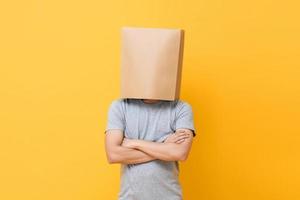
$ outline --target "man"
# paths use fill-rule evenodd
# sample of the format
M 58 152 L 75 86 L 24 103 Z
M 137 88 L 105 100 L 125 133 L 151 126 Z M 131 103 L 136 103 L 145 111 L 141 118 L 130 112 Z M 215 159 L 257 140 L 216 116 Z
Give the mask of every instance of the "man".
M 122 174 L 121 179 L 121 190 L 119 194 L 119 200 L 182 200 L 182 190 L 178 179 L 179 171 L 179 166 L 177 161 L 183 161 L 187 159 L 192 143 L 194 131 L 193 120 L 193 114 L 190 105 L 182 101 L 159 101 L 135 99 L 118 99 L 113 101 L 109 109 L 108 122 L 106 129 L 106 152 L 109 163 L 122 163 L 121 170 Z
M 178 161 L 185 161 L 188 157 L 192 144 L 195 133 L 192 108 L 188 103 L 179 99 L 180 83 L 181 78 L 182 42 L 183 31 L 178 29 L 166 29 L 146 28 L 126 27 L 122 31 L 121 89 L 121 98 L 114 100 L 109 107 L 107 124 L 106 129 L 105 145 L 108 163 L 121 163 L 121 186 L 118 198 L 120 200 L 182 200 L 182 189 L 178 179 L 179 171 L 179 166 Z

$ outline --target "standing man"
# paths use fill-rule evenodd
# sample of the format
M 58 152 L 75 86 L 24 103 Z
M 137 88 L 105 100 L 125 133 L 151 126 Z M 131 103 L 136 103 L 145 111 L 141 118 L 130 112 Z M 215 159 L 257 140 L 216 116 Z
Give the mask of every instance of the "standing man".
M 195 132 L 192 108 L 188 103 L 179 99 L 183 45 L 183 30 L 177 29 L 139 28 L 127 27 L 122 29 L 122 49 L 121 98 L 114 100 L 109 107 L 108 116 L 108 122 L 106 128 L 105 146 L 108 162 L 121 164 L 121 186 L 118 198 L 120 200 L 182 200 L 182 189 L 179 180 L 179 166 L 178 161 L 182 161 L 186 160 L 190 151 Z

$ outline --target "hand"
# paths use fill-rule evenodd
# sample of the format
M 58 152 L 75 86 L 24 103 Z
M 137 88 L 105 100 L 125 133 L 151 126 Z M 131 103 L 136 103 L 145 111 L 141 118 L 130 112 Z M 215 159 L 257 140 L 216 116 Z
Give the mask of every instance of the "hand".
M 163 142 L 166 143 L 175 143 L 179 144 L 185 141 L 185 139 L 189 138 L 190 136 L 191 135 L 187 133 L 183 130 L 180 130 L 176 132 L 167 137 L 165 141 Z
M 135 140 L 133 139 L 124 138 L 122 144 L 122 146 L 129 148 L 135 148 Z

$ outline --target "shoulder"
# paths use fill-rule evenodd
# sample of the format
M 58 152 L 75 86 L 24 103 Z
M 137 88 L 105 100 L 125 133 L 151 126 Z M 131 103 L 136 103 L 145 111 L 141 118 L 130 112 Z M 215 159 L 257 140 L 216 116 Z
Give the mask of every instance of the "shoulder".
M 126 102 L 127 104 L 127 99 L 119 98 L 115 99 L 113 99 L 110 104 L 109 106 L 109 110 L 114 110 L 123 111 L 125 107 Z
M 174 101 L 174 105 L 176 112 L 188 111 L 192 111 L 192 107 L 190 103 L 184 100 L 179 99 Z
M 117 99 L 113 99 L 111 102 L 110 106 L 116 106 L 124 104 L 124 103 L 126 100 L 127 99 L 119 98 L 115 98 Z
M 176 123 L 176 129 L 181 128 L 187 128 L 193 131 L 193 136 L 197 135 L 195 134 L 194 121 L 194 115 L 193 113 L 191 104 L 186 101 L 182 100 L 177 100 L 176 105 L 176 111 L 175 115 Z

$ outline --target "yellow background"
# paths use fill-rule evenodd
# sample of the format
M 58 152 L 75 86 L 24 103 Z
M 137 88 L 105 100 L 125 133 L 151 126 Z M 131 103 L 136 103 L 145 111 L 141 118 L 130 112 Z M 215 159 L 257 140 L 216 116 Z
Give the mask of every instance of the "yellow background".
M 197 133 L 189 159 L 181 165 L 180 179 L 183 186 L 185 200 L 300 200 L 300 86 L 300 24 L 299 3 L 295 1 L 276 1 L 258 0 L 252 1 L 224 0 L 180 1 L 172 0 L 101 1 L 39 0 L 15 1 L 0 2 L 0 134 L 0 200 L 115 200 L 119 187 L 119 165 L 107 165 L 104 149 L 104 133 L 109 103 L 119 95 L 120 27 L 125 26 L 180 28 L 185 29 L 185 47 L 181 98 L 191 104 L 193 108 Z

